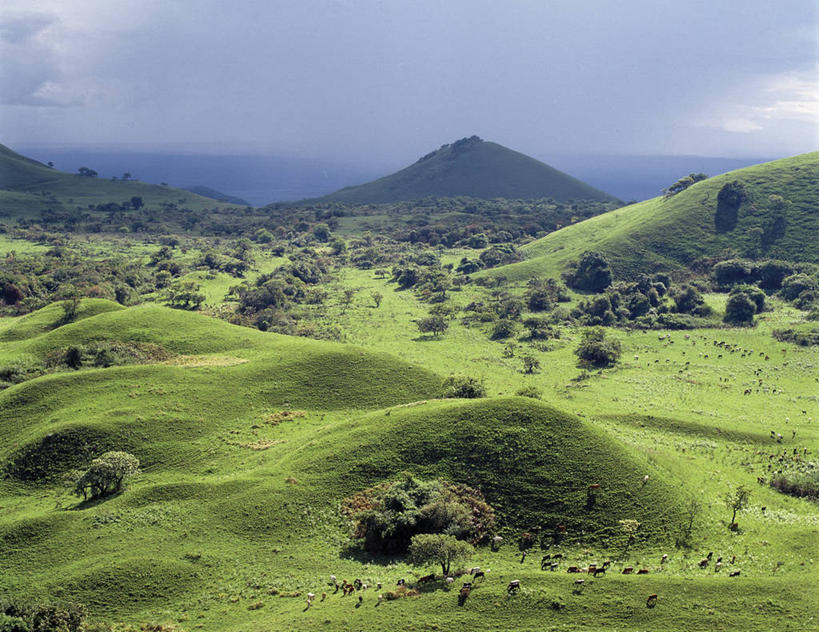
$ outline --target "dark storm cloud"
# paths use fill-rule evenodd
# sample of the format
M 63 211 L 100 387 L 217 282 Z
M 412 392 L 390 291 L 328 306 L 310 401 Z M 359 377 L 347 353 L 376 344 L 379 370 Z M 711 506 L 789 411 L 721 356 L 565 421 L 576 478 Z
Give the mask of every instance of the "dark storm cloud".
M 817 105 L 816 3 L 812 0 L 722 2 L 665 0 L 509 1 L 464 0 L 432 1 L 236 1 L 196 0 L 119 2 L 46 0 L 35 3 L 50 22 L 25 28 L 3 23 L 21 47 L 39 47 L 47 63 L 26 68 L 31 57 L 13 56 L 16 68 L 0 78 L 3 94 L 72 106 L 60 109 L 15 107 L 0 110 L 3 137 L 15 133 L 24 141 L 220 151 L 251 151 L 344 157 L 369 156 L 397 164 L 454 139 L 474 133 L 541 157 L 556 152 L 761 154 L 780 155 L 815 149 Z

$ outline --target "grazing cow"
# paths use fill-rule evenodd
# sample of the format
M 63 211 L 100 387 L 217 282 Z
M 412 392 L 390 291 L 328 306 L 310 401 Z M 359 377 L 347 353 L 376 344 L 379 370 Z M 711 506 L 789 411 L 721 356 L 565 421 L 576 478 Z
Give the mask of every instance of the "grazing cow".
M 363 597 L 364 596 L 360 595 L 358 597 L 358 602 L 355 607 L 357 608 L 361 606 L 363 602 Z
M 528 553 L 528 549 L 522 552 L 522 556 L 520 562 L 522 564 L 523 564 L 525 560 Z
M 354 586 L 356 590 L 360 590 L 363 583 L 361 579 L 357 578 L 356 578 L 353 583 Z
M 643 485 L 647 484 L 648 480 L 649 480 L 649 476 L 647 475 L 646 474 L 643 478 Z
M 700 568 L 706 568 L 709 562 L 709 559 L 707 558 L 703 559 L 699 562 L 699 564 Z
M 667 562 L 668 558 L 668 554 L 663 554 L 662 558 L 661 559 L 661 564 L 665 564 Z
M 560 553 L 557 553 L 552 556 L 552 558 L 553 560 L 562 558 L 564 556 Z
M 445 582 L 446 580 L 447 585 L 452 585 L 450 584 L 454 583 L 454 577 L 446 577 Z
M 381 590 L 382 588 L 382 584 L 379 580 L 376 585 L 378 590 Z
M 640 575 L 648 574 L 650 569 L 644 568 L 637 570 L 637 574 Z
M 715 565 L 715 573 L 720 571 L 722 564 L 721 562 L 717 562 Z
M 419 578 L 417 582 L 418 584 L 427 583 L 432 581 L 436 578 L 435 577 L 434 573 L 429 575 Z
M 646 602 L 646 606 L 649 608 L 653 608 L 656 604 L 656 603 L 658 596 L 657 594 L 653 594 L 648 597 L 648 598 Z
M 713 551 L 711 551 L 707 554 L 706 559 L 710 561 L 711 560 L 713 555 Z
M 520 587 L 520 580 L 513 580 L 508 583 L 507 589 L 507 594 L 510 595 L 515 594 L 519 591 Z
M 403 586 L 406 584 L 406 580 L 402 578 L 397 581 L 397 586 Z
M 491 547 L 493 551 L 497 551 L 503 541 L 503 537 L 501 536 L 494 536 L 492 540 L 492 542 Z
M 598 577 L 598 575 L 603 574 L 607 571 L 606 567 L 605 566 L 603 567 L 597 568 L 589 572 L 592 572 L 594 577 Z
M 734 554 L 731 559 L 730 562 L 732 564 L 734 564 L 736 559 L 736 555 Z
M 485 579 L 485 571 L 480 571 L 480 570 L 473 574 L 473 581 L 479 579 Z M 486 572 L 488 572 L 488 568 Z
M 471 586 L 467 586 L 466 584 L 459 590 L 458 603 L 459 606 L 463 606 L 465 603 L 471 591 Z
M 550 570 L 554 572 L 555 571 L 556 571 L 559 566 L 559 563 L 557 562 L 552 562 L 550 566 Z
M 595 564 L 589 564 L 586 570 L 588 574 L 592 574 L 597 569 L 597 565 Z
M 629 574 L 633 573 L 634 569 L 633 567 L 629 566 L 630 567 L 626 567 L 622 570 L 622 574 Z
M 376 606 L 383 602 L 383 595 L 381 594 L 379 594 L 377 598 L 377 602 Z
M 327 596 L 327 594 L 326 592 L 322 592 L 321 600 L 322 602 L 326 600 Z
M 550 565 L 551 555 L 547 554 L 548 555 L 544 555 L 541 561 L 541 570 L 544 570 Z
M 731 572 L 729 575 L 729 577 L 738 577 L 740 574 L 740 570 L 738 570 Z
M 473 575 L 481 570 L 480 567 L 472 567 L 469 572 L 470 575 Z
M 581 569 L 577 566 L 571 566 L 567 568 L 567 573 L 580 573 Z

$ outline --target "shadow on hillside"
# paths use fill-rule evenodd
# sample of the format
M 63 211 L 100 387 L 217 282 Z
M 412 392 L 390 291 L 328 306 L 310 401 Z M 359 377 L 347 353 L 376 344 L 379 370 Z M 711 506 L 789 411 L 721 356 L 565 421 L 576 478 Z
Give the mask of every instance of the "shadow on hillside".
M 433 342 L 442 341 L 444 338 L 440 336 L 428 335 L 420 335 L 410 340 L 416 342 Z
M 64 508 L 69 511 L 80 511 L 98 506 L 121 495 L 123 490 L 122 490 L 102 496 L 85 500 L 83 500 L 72 506 Z

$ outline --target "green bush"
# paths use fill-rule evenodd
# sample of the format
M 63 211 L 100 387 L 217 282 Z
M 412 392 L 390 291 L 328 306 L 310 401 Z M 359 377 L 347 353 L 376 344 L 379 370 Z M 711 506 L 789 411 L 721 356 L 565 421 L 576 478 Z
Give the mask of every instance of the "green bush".
M 726 305 L 726 311 L 723 320 L 727 323 L 734 325 L 744 326 L 753 324 L 753 317 L 756 312 L 756 304 L 744 292 L 731 295 Z
M 444 382 L 444 396 L 447 398 L 481 398 L 486 396 L 486 390 L 484 380 L 469 376 L 456 376 L 454 375 L 447 378 Z
M 477 543 L 487 540 L 494 526 L 494 511 L 479 491 L 464 485 L 457 485 L 439 480 L 423 481 L 407 476 L 404 480 L 387 483 L 361 492 L 346 499 L 342 504 L 342 511 L 355 521 L 353 537 L 362 542 L 365 549 L 372 552 L 392 554 L 405 552 L 414 536 L 421 534 L 443 534 Z
M 600 328 L 593 328 L 585 331 L 580 344 L 574 352 L 579 359 L 579 364 L 584 367 L 605 368 L 614 365 L 620 357 L 621 347 L 619 340 L 606 335 L 605 329 Z
M 87 500 L 90 491 L 91 498 L 98 498 L 120 490 L 125 480 L 139 473 L 139 460 L 129 453 L 118 451 L 105 452 L 98 458 L 93 460 L 89 469 L 82 474 L 75 484 L 75 493 Z
M 563 278 L 570 287 L 580 290 L 598 293 L 602 291 L 612 283 L 612 273 L 607 259 L 600 252 L 588 251 L 582 254 L 580 260 L 566 271 Z

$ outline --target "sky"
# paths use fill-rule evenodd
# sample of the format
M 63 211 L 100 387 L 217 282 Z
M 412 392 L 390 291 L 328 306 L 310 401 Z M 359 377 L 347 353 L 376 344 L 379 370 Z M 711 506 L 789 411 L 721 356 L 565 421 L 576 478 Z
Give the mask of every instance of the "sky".
M 780 157 L 819 149 L 819 0 L 808 0 L 270 0 L 3 0 L 0 10 L 0 142 L 12 146 L 315 157 L 355 161 L 409 162 L 447 142 L 474 134 L 537 157 L 559 154 L 750 156 Z

